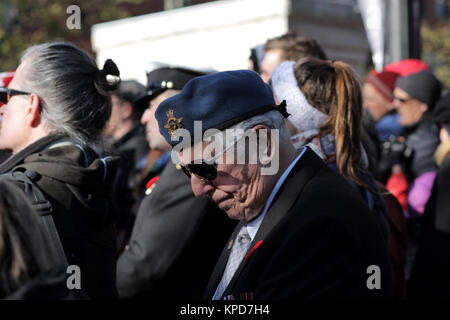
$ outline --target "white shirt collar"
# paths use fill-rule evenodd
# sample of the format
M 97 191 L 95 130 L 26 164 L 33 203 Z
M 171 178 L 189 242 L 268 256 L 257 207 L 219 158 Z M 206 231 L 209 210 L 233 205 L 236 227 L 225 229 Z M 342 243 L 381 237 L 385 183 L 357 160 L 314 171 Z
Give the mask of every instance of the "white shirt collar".
M 277 182 L 271 193 L 261 214 L 255 219 L 247 223 L 247 230 L 250 235 L 252 242 L 259 228 L 262 221 L 278 191 L 281 187 L 289 174 L 293 168 L 305 152 L 307 148 L 305 146 L 297 157 L 283 173 Z

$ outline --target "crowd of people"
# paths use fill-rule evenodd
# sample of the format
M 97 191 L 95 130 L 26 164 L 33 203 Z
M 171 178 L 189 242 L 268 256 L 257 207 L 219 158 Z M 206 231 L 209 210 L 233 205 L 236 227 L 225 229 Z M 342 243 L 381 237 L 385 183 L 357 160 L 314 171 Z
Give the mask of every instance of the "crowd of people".
M 217 300 L 410 299 L 450 297 L 450 255 L 445 250 L 450 249 L 450 201 L 446 196 L 450 183 L 450 95 L 425 62 L 417 59 L 397 61 L 369 73 L 362 82 L 347 62 L 330 60 L 317 41 L 294 31 L 272 39 L 251 50 L 248 70 L 220 71 L 159 63 L 146 71 L 147 81 L 145 86 L 134 80 L 120 79 L 120 69 L 109 58 L 100 70 L 92 57 L 73 44 L 60 42 L 39 44 L 26 50 L 16 70 L 5 75 L 0 92 L 0 299 L 113 299 L 197 301 Z M 79 285 L 69 286 L 69 266 L 76 266 Z M 231 131 L 242 134 L 228 139 Z

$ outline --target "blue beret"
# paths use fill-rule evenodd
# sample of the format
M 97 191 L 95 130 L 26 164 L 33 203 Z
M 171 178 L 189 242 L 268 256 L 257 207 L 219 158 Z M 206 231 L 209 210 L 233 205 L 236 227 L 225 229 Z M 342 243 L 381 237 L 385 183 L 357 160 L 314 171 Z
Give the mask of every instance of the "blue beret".
M 251 117 L 273 110 L 279 110 L 286 117 L 285 103 L 278 106 L 275 103 L 272 91 L 269 85 L 265 84 L 256 72 L 248 70 L 239 70 L 216 73 L 195 78 L 187 83 L 180 93 L 167 99 L 160 104 L 155 112 L 155 116 L 158 122 L 160 132 L 171 146 L 178 144 L 182 140 L 172 141 L 171 135 L 175 129 L 186 129 L 194 138 L 194 121 L 202 121 L 202 133 L 211 128 L 222 130 Z

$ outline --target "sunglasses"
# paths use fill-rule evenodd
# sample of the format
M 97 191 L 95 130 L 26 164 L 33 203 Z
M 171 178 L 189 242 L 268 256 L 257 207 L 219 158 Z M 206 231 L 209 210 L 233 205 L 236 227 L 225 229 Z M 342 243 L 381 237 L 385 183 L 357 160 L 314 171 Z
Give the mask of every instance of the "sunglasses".
M 193 163 L 185 165 L 181 165 L 183 172 L 190 178 L 192 174 L 193 174 L 200 178 L 201 180 L 211 182 L 216 179 L 218 173 L 217 170 L 217 165 L 215 162 L 221 156 L 232 147 L 246 135 L 244 134 L 233 142 L 233 144 L 229 145 L 223 150 L 212 158 L 212 159 L 206 162 L 202 159 L 202 163 Z
M 31 93 L 13 89 L 9 88 L 0 88 L 0 101 L 2 104 L 6 104 L 8 103 L 10 98 L 15 95 L 31 95 Z

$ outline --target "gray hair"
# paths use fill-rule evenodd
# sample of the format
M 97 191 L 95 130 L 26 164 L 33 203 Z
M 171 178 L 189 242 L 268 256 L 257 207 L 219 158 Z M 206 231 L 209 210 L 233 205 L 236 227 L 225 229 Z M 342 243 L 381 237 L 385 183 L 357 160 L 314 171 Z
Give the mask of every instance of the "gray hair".
M 57 42 L 36 45 L 31 47 L 24 52 L 21 61 L 26 63 L 27 73 L 25 81 L 27 86 L 26 90 L 34 92 L 39 96 L 43 123 L 49 133 L 64 133 L 79 143 L 85 144 L 96 140 L 100 135 L 111 114 L 111 102 L 108 92 L 116 89 L 119 81 L 119 71 L 113 61 L 108 59 L 105 64 L 103 70 L 99 70 L 94 59 L 85 52 L 71 43 Z M 110 84 L 108 81 L 108 75 L 116 76 Z
M 265 125 L 271 129 L 279 129 L 279 135 L 280 141 L 289 141 L 290 136 L 284 118 L 280 112 L 274 110 L 258 115 L 254 116 L 248 119 L 242 121 L 238 123 L 227 129 L 240 129 L 244 131 L 250 129 L 259 124 Z

